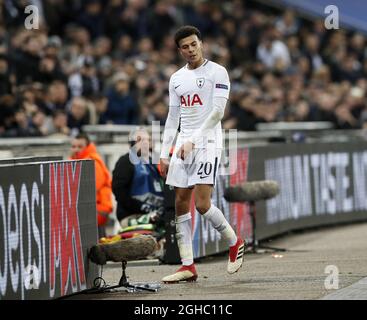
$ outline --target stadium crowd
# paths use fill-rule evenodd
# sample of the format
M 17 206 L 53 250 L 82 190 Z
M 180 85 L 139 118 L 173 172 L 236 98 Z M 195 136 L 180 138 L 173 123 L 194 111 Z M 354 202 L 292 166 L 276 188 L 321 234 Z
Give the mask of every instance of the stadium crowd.
M 258 122 L 289 121 L 332 121 L 337 129 L 367 128 L 367 108 L 366 104 L 367 80 L 367 53 L 365 49 L 366 40 L 363 34 L 342 30 L 326 30 L 323 19 L 311 21 L 302 19 L 290 10 L 282 11 L 256 6 L 253 1 L 133 0 L 0 0 L 0 137 L 76 135 L 84 124 L 151 124 L 151 120 L 159 120 L 163 126 L 168 110 L 168 79 L 183 63 L 178 54 L 173 39 L 173 33 L 178 26 L 188 24 L 198 27 L 202 32 L 206 57 L 227 67 L 230 74 L 232 86 L 230 102 L 223 123 L 226 129 L 255 130 Z M 28 15 L 23 9 L 30 4 L 37 5 L 40 16 L 39 30 L 27 30 L 23 24 Z

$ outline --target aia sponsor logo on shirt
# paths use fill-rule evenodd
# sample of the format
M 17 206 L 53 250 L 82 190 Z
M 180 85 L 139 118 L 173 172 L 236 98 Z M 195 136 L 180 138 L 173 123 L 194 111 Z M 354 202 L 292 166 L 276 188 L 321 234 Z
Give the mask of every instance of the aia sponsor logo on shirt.
M 195 105 L 202 106 L 203 105 L 202 100 L 201 100 L 199 95 L 197 94 L 192 95 L 194 96 L 189 95 L 183 96 L 180 97 L 181 103 L 181 107 L 192 107 L 197 106 Z

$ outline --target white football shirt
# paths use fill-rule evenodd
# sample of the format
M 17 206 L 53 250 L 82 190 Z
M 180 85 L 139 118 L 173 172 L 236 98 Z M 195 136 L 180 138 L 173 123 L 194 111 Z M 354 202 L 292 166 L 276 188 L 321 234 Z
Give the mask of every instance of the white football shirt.
M 180 110 L 180 132 L 177 139 L 176 148 L 178 148 L 191 137 L 195 130 L 199 129 L 213 109 L 213 97 L 223 97 L 228 99 L 230 90 L 230 83 L 228 73 L 226 69 L 218 64 L 209 60 L 205 60 L 203 64 L 196 69 L 190 70 L 186 65 L 174 73 L 171 77 L 169 83 L 169 107 L 175 107 L 179 106 Z M 205 137 L 202 137 L 195 141 L 195 148 L 204 148 L 208 142 L 214 142 L 217 148 L 222 148 L 222 132 L 220 121 Z

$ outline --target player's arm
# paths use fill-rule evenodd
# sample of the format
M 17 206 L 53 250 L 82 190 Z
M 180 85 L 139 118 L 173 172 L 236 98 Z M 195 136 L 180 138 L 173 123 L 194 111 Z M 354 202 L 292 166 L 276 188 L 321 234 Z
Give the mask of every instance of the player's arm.
M 207 131 L 215 128 L 216 125 L 220 122 L 224 115 L 224 112 L 226 105 L 228 99 L 224 97 L 214 97 L 213 100 L 213 109 L 209 115 L 203 123 L 200 128 L 196 130 L 193 134 L 188 140 L 189 141 L 193 143 L 195 146 L 195 141 L 196 141 L 202 137 L 207 135 Z
M 208 130 L 214 129 L 216 125 L 220 122 L 224 115 L 224 112 L 229 95 L 230 87 L 229 77 L 226 69 L 222 67 L 216 73 L 214 79 L 214 84 L 212 106 L 212 111 L 203 123 L 193 134 L 188 140 L 194 144 L 199 139 L 206 135 Z
M 178 96 L 174 90 L 174 89 L 171 77 L 169 85 L 169 108 L 168 115 L 166 120 L 163 138 L 160 159 L 161 172 L 164 178 L 165 177 L 168 169 L 169 161 L 169 155 L 172 144 L 176 135 L 179 126 L 180 112 L 180 101 Z
M 177 152 L 177 157 L 184 160 L 193 149 L 197 141 L 201 138 L 207 135 L 207 131 L 213 129 L 220 122 L 223 117 L 226 104 L 228 99 L 224 97 L 213 97 L 213 109 L 209 115 L 200 127 L 200 128 L 196 130 L 193 134 L 188 140 L 188 141 L 183 144 Z

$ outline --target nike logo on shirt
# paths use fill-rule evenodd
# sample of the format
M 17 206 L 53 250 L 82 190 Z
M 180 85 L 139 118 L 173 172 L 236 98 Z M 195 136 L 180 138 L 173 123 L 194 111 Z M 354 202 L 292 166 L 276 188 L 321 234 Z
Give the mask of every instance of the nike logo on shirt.
M 173 88 L 176 89 L 180 86 L 182 85 L 179 85 Z

